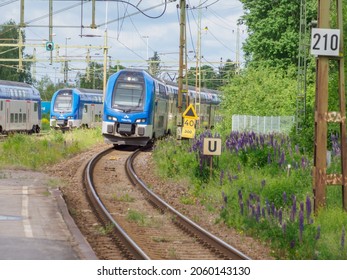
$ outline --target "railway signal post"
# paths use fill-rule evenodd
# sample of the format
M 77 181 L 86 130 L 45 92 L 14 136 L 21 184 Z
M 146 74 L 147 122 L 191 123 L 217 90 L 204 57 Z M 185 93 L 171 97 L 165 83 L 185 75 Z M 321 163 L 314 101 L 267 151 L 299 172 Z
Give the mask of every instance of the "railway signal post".
M 346 123 L 345 100 L 344 67 L 343 44 L 342 0 L 336 0 L 337 20 L 337 30 L 330 29 L 330 14 L 331 0 L 319 0 L 318 5 L 318 28 L 312 30 L 311 53 L 317 55 L 316 82 L 315 128 L 314 160 L 313 177 L 314 207 L 316 214 L 320 208 L 325 206 L 326 202 L 326 185 L 342 185 L 342 207 L 347 211 L 347 184 Z M 327 174 L 327 131 L 328 123 L 339 123 L 340 127 L 341 153 L 341 174 Z M 329 64 L 330 60 L 337 60 L 339 72 L 339 83 L 338 87 L 339 101 L 339 111 L 328 112 L 328 93 L 329 71 Z

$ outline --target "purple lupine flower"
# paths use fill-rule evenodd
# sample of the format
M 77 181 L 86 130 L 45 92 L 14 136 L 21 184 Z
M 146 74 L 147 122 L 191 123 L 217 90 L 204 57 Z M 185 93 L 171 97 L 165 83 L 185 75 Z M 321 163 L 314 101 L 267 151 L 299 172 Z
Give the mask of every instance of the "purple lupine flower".
M 259 201 L 257 204 L 256 211 L 256 219 L 258 223 L 261 215 L 261 209 Z
M 300 202 L 300 211 L 304 212 L 304 203 L 302 202 Z
M 306 201 L 306 211 L 307 223 L 310 224 L 310 217 L 312 210 L 310 197 L 307 194 Z
M 244 205 L 243 201 L 240 201 L 240 214 L 243 215 L 244 213 Z
M 345 229 L 343 226 L 342 230 L 341 243 L 341 249 L 344 249 L 345 239 Z
M 282 225 L 282 209 L 279 209 L 278 213 L 278 217 L 280 225 Z
M 302 210 L 300 210 L 299 217 L 299 238 L 300 242 L 302 242 L 302 238 L 304 227 L 304 215 Z
M 290 243 L 290 247 L 292 250 L 295 246 L 295 240 L 292 240 Z
M 270 164 L 272 163 L 271 157 L 271 154 L 269 153 L 268 152 L 267 163 Z
M 273 202 L 271 204 L 271 214 L 274 215 L 275 215 L 275 206 Z
M 270 217 L 271 212 L 270 207 L 270 205 L 268 201 L 266 201 L 266 205 L 268 217 Z
M 227 201 L 228 199 L 223 190 L 222 195 L 225 205 L 226 203 L 227 205 Z
M 239 201 L 242 201 L 243 198 L 241 189 L 239 189 L 238 193 Z
M 285 191 L 283 193 L 283 201 L 285 205 L 287 202 L 287 195 Z
M 262 212 L 262 216 L 265 220 L 266 215 L 265 214 L 265 208 L 263 207 L 261 211 Z
M 317 232 L 315 238 L 315 240 L 317 240 L 321 237 L 320 236 L 321 229 L 320 224 L 317 228 Z

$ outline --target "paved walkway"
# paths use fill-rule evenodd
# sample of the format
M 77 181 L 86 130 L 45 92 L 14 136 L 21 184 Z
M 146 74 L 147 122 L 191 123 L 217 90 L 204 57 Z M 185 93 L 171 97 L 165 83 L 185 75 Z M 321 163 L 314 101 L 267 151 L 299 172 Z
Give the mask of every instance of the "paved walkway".
M 0 170 L 0 260 L 65 260 L 88 259 L 98 259 L 74 223 L 67 210 L 65 203 L 53 181 L 46 175 L 41 173 L 29 171 L 15 170 Z

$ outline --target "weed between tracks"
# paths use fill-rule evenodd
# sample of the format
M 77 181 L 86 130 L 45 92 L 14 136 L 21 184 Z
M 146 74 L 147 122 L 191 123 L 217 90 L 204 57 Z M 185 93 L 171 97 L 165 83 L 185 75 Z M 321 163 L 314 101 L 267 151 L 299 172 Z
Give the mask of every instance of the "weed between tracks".
M 318 214 L 313 216 L 312 176 L 312 157 L 304 153 L 299 147 L 292 144 L 288 136 L 280 135 L 257 135 L 253 133 L 232 133 L 222 139 L 223 146 L 221 156 L 213 158 L 212 170 L 210 170 L 210 157 L 202 155 L 202 145 L 204 137 L 213 137 L 210 132 L 205 132 L 194 139 L 177 142 L 173 139 L 157 142 L 154 152 L 154 159 L 158 175 L 167 180 L 189 180 L 190 187 L 189 194 L 181 197 L 181 203 L 190 204 L 199 199 L 209 211 L 217 211 L 219 215 L 219 221 L 237 229 L 241 233 L 251 235 L 269 243 L 273 250 L 273 255 L 279 259 L 347 259 L 347 249 L 345 245 L 345 228 L 347 228 L 347 214 L 342 211 L 342 200 L 341 187 L 327 187 L 327 207 Z M 340 169 L 339 157 L 334 157 L 327 173 L 341 173 Z M 339 150 L 333 150 L 332 155 L 338 155 Z

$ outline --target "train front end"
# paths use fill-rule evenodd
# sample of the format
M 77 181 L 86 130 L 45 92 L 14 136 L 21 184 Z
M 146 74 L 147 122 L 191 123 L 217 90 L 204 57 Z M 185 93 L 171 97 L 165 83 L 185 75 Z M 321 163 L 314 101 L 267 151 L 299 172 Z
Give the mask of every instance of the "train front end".
M 73 93 L 73 89 L 65 89 L 57 91 L 54 95 L 51 102 L 50 119 L 50 124 L 51 128 L 66 130 L 76 127 L 80 127 L 80 119 L 78 116 L 78 107 L 74 104 L 78 104 L 78 100 L 79 96 Z
M 104 109 L 102 129 L 102 133 L 106 142 L 116 145 L 131 145 L 144 146 L 152 139 L 153 133 L 153 126 L 152 122 L 153 114 L 153 98 L 154 86 L 153 79 L 143 71 L 137 70 L 121 70 L 110 77 L 108 81 L 104 103 Z

